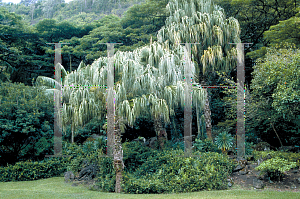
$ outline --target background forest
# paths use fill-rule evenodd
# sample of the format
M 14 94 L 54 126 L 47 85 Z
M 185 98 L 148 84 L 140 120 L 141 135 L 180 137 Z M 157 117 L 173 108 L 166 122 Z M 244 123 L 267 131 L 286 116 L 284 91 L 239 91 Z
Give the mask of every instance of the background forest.
M 74 0 L 66 4 L 63 0 L 23 0 L 18 4 L 0 2 L 0 80 L 1 84 L 0 93 L 0 145 L 1 165 L 30 159 L 35 160 L 42 160 L 45 154 L 53 154 L 53 141 L 49 138 L 53 137 L 53 98 L 45 95 L 33 86 L 38 76 L 54 77 L 54 46 L 45 44 L 56 42 L 69 43 L 62 46 L 62 63 L 68 74 L 77 69 L 81 64 L 90 65 L 98 58 L 107 56 L 107 46 L 100 43 L 112 42 L 124 44 L 115 46 L 115 52 L 133 51 L 138 48 L 148 46 L 158 40 L 157 35 L 160 29 L 170 26 L 166 20 L 172 14 L 166 10 L 167 0 Z M 213 0 L 212 2 L 222 7 L 227 18 L 233 17 L 237 19 L 241 30 L 239 36 L 242 43 L 252 43 L 245 46 L 245 116 L 246 154 L 250 154 L 251 146 L 261 141 L 269 143 L 274 149 L 285 146 L 299 148 L 300 136 L 300 0 Z M 211 113 L 212 135 L 214 139 L 222 132 L 227 132 L 234 137 L 236 132 L 236 90 L 227 88 L 207 88 Z M 137 118 L 132 126 L 127 126 L 122 138 L 122 142 L 140 137 L 149 138 L 155 136 L 154 120 L 147 116 Z M 76 129 L 74 142 L 81 144 L 93 134 L 106 135 L 105 118 L 94 118 L 86 124 Z M 212 70 L 205 74 L 205 85 L 213 85 L 236 86 L 236 67 L 226 72 Z M 170 123 L 165 125 L 168 140 L 177 141 L 183 138 L 183 108 L 175 108 L 175 115 L 170 117 Z M 206 127 L 204 121 L 204 113 L 193 108 L 193 136 L 203 140 L 207 137 Z M 72 133 L 71 124 L 66 127 L 63 137 L 64 141 L 70 141 Z M 199 64 L 200 57 L 193 56 L 192 60 L 195 64 Z M 205 72 L 198 71 L 200 77 Z

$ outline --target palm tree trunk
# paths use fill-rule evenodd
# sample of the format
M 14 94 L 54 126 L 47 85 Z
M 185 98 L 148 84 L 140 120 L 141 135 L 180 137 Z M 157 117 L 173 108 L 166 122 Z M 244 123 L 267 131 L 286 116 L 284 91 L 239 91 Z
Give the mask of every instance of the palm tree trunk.
M 122 176 L 122 171 L 120 170 L 116 170 L 116 179 L 115 192 L 117 193 L 121 193 L 122 189 L 121 190 Z
M 157 118 L 154 117 L 154 127 L 156 132 L 157 138 L 157 140 L 159 144 L 162 149 L 164 148 L 164 140 L 167 140 L 167 135 L 166 130 L 163 126 L 162 121 L 160 116 Z
M 210 140 L 214 139 L 212 137 L 212 131 L 211 116 L 211 112 L 209 104 L 209 99 L 207 89 L 205 89 L 206 91 L 206 100 L 204 108 L 204 113 L 206 126 L 206 130 L 207 138 Z
M 122 174 L 124 166 L 123 157 L 123 153 L 121 139 L 121 131 L 119 127 L 120 124 L 118 118 L 116 118 L 115 128 L 114 133 L 115 131 L 114 140 L 114 166 L 116 173 L 116 177 L 115 192 L 117 193 L 121 193 L 122 189 L 121 190 L 122 178 Z
M 71 138 L 71 143 L 74 143 L 74 130 L 72 128 L 71 133 L 72 131 Z
M 199 109 L 197 101 L 196 103 L 196 109 L 197 123 L 198 133 L 198 137 L 200 137 L 200 132 L 201 134 L 200 130 L 201 121 L 200 123 L 201 118 L 200 120 L 199 116 Z

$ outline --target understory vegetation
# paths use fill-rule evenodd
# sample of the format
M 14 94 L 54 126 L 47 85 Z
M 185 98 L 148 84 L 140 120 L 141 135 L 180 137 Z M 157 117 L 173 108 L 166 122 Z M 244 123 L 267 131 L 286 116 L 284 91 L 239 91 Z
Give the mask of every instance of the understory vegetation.
M 183 157 L 184 153 L 182 149 L 166 148 L 164 151 L 152 149 L 139 142 L 126 142 L 123 144 L 124 152 L 124 158 L 125 168 L 123 189 L 124 193 L 161 193 L 184 192 L 207 190 L 216 190 L 227 189 L 226 180 L 228 175 L 232 172 L 234 165 L 233 161 L 226 156 L 220 153 L 214 152 L 203 153 L 196 150 L 193 154 L 198 157 Z M 111 157 L 99 157 L 104 154 L 102 149 L 98 147 L 99 141 L 95 140 L 91 148 L 87 149 L 90 143 L 86 143 L 81 146 L 65 143 L 64 150 L 64 155 L 70 155 L 70 157 L 60 158 L 52 158 L 45 161 L 35 162 L 20 162 L 12 166 L 2 167 L 0 171 L 1 175 L 1 181 L 15 181 L 34 180 L 62 175 L 65 171 L 73 171 L 77 176 L 81 168 L 88 164 L 94 164 L 98 165 L 97 183 L 100 191 L 113 192 L 115 187 L 115 174 Z
M 123 175 L 124 182 L 122 185 L 123 192 L 132 194 L 177 193 L 192 192 L 206 190 L 222 190 L 227 189 L 227 177 L 232 173 L 233 169 L 237 166 L 237 162 L 227 156 L 211 142 L 201 143 L 201 147 L 194 147 L 193 155 L 196 157 L 185 157 L 182 149 L 178 148 L 174 142 L 168 141 L 165 146 L 164 150 L 153 149 L 144 145 L 141 141 L 123 142 L 125 168 Z M 19 162 L 14 165 L 8 165 L 5 167 L 0 167 L 0 181 L 4 182 L 11 181 L 24 181 L 42 179 L 51 177 L 60 176 L 67 171 L 72 171 L 77 176 L 82 168 L 92 164 L 97 165 L 97 173 L 94 186 L 90 187 L 91 190 L 106 192 L 115 192 L 115 172 L 112 158 L 108 157 L 104 157 L 106 143 L 102 137 L 95 140 L 86 142 L 81 145 L 64 142 L 63 155 L 70 155 L 66 157 L 49 158 L 42 161 L 33 161 Z M 272 151 L 254 151 L 253 154 L 255 160 L 269 156 L 273 157 L 263 162 L 256 169 L 266 174 L 273 180 L 279 180 L 284 176 L 284 172 L 294 168 L 300 168 L 299 162 L 300 158 L 299 153 Z M 216 150 L 218 152 L 206 152 Z

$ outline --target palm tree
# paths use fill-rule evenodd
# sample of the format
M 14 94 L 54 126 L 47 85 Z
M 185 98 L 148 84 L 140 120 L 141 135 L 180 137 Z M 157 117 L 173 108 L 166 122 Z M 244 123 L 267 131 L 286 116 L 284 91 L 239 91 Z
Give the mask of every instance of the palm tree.
M 62 85 L 64 85 L 63 89 L 62 102 L 63 103 L 62 110 L 62 125 L 64 132 L 67 126 L 71 124 L 71 131 L 72 133 L 71 138 L 71 142 L 74 143 L 74 133 L 78 126 L 82 126 L 87 123 L 92 119 L 97 116 L 101 119 L 105 113 L 101 112 L 103 97 L 100 96 L 91 89 L 87 89 L 83 87 L 77 87 L 77 85 L 88 85 L 89 81 L 86 78 L 88 71 L 89 67 L 86 68 L 85 63 L 81 62 L 77 70 L 70 73 L 67 72 L 64 67 L 60 63 L 59 65 L 62 70 Z M 42 86 L 48 89 L 44 90 L 48 93 L 51 92 L 59 92 L 61 90 L 61 86 L 54 79 L 42 76 L 39 76 L 36 81 L 36 86 Z M 53 89 L 54 85 L 60 89 Z
M 145 114 L 149 109 L 154 123 L 155 130 L 158 137 L 162 132 L 166 135 L 164 126 L 161 123 L 169 123 L 169 115 L 174 115 L 174 108 L 177 106 L 184 106 L 184 67 L 185 64 L 183 47 L 179 46 L 176 50 L 176 53 L 167 49 L 162 45 L 156 42 L 155 42 L 149 46 L 144 47 L 139 50 L 139 62 L 133 62 L 137 65 L 133 66 L 137 71 L 133 70 L 129 71 L 126 67 L 123 67 L 121 73 L 126 75 L 128 78 L 121 80 L 124 84 L 120 84 L 120 89 L 125 84 L 133 85 L 131 88 L 126 88 L 131 95 L 136 96 L 128 101 L 122 101 L 128 105 L 132 102 L 134 116 L 128 119 L 130 123 L 141 114 Z M 194 86 L 193 91 L 193 103 L 198 102 L 203 109 L 204 103 L 204 90 Z M 192 63 L 192 76 L 195 77 L 195 68 Z M 145 103 L 149 103 L 151 106 L 145 106 Z M 124 96 L 123 92 L 117 92 Z M 140 112 L 144 109 L 144 113 Z M 122 112 L 127 113 L 127 110 Z
M 212 72 L 213 74 L 214 70 L 227 72 L 227 75 L 236 64 L 235 60 L 236 53 L 236 49 L 229 46 L 229 43 L 240 43 L 239 33 L 240 35 L 240 29 L 238 21 L 232 17 L 226 19 L 224 11 L 221 7 L 212 4 L 211 0 L 170 0 L 167 6 L 170 15 L 166 20 L 166 25 L 159 30 L 157 36 L 158 42 L 166 44 L 169 48 L 174 49 L 181 43 L 202 43 L 199 45 L 194 45 L 193 48 L 192 53 L 196 67 L 198 79 L 198 83 L 202 82 L 202 86 L 205 82 L 214 81 L 207 75 Z M 211 128 L 212 129 L 210 114 L 211 114 L 208 94 L 206 90 L 206 99 L 204 112 L 206 127 L 207 137 L 212 140 Z
M 116 170 L 116 183 L 116 191 L 120 191 L 121 172 L 123 167 L 120 133 L 124 131 L 124 125 L 133 126 L 134 121 L 140 116 L 146 114 L 150 114 L 153 119 L 157 121 L 155 129 L 158 132 L 162 122 L 170 123 L 169 115 L 174 115 L 174 107 L 179 106 L 184 107 L 184 68 L 185 62 L 183 48 L 179 45 L 175 52 L 167 49 L 155 41 L 152 45 L 137 49 L 132 52 L 118 52 L 114 55 L 116 76 L 115 93 L 116 116 L 115 131 L 115 139 L 114 163 Z M 105 100 L 113 95 L 107 95 L 105 86 L 96 88 L 86 87 L 81 87 L 77 88 L 76 85 L 105 85 L 107 74 L 107 58 L 101 57 L 86 67 L 82 62 L 77 70 L 66 74 L 63 79 L 63 117 L 63 127 L 71 123 L 74 127 L 83 125 L 94 117 L 103 117 L 106 111 Z M 199 87 L 193 87 L 192 91 L 193 99 L 193 104 L 198 103 L 203 109 L 205 99 L 204 90 Z M 56 83 L 54 79 L 43 77 L 38 77 L 37 82 L 50 86 Z M 195 68 L 193 62 L 191 74 L 195 77 Z

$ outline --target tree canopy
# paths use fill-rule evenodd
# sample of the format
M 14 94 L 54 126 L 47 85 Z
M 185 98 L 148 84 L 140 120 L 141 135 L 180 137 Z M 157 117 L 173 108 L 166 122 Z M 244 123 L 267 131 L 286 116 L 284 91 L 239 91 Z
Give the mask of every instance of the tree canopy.
M 300 100 L 299 95 L 300 97 L 299 66 L 299 56 L 300 51 L 288 43 L 280 46 L 268 48 L 265 57 L 258 59 L 255 66 L 254 65 L 253 79 L 251 86 L 252 91 L 251 94 L 252 103 L 250 100 L 248 107 L 249 125 L 250 129 L 255 129 L 258 133 L 260 128 L 265 130 L 259 132 L 260 135 L 265 138 L 269 135 L 269 139 L 273 139 L 275 143 L 279 143 L 274 133 L 276 128 L 280 138 L 284 138 L 283 141 L 284 144 L 291 143 L 299 143 L 299 136 L 300 130 L 299 126 L 300 112 L 299 106 Z

